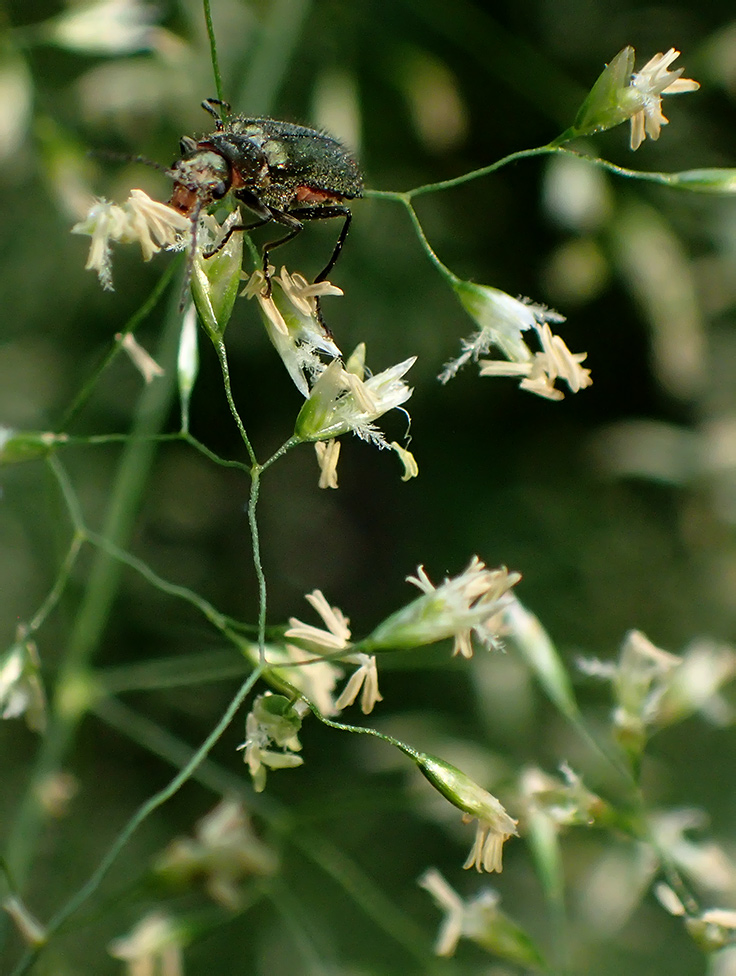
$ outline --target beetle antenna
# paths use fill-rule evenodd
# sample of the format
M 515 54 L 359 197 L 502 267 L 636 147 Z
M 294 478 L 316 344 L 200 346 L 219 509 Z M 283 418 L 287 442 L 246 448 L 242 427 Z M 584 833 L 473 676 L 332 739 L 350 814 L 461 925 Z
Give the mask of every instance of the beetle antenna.
M 143 156 L 116 152 L 108 150 L 101 150 L 95 149 L 89 151 L 88 155 L 101 159 L 109 161 L 122 162 L 133 162 L 143 164 L 169 175 L 169 169 L 162 165 Z
M 219 106 L 225 110 L 226 117 L 231 109 L 230 103 L 216 98 L 208 98 L 201 103 L 203 108 L 214 117 L 218 131 L 223 129 L 224 123 L 220 113 L 216 111 L 215 106 Z
M 195 257 L 197 244 L 199 219 L 204 204 L 199 199 L 191 216 L 191 238 L 188 257 L 187 257 L 179 307 L 179 312 L 182 313 L 186 304 L 187 296 L 193 275 Z

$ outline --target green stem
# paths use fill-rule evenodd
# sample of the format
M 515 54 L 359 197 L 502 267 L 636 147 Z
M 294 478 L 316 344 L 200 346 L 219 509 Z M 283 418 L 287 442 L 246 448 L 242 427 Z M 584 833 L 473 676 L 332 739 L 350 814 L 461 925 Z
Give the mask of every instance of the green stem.
M 234 401 L 232 392 L 226 348 L 223 339 L 213 340 L 221 368 L 226 398 L 230 410 L 248 454 L 253 469 L 260 468 L 253 448 Z
M 415 760 L 421 760 L 422 754 L 417 750 L 405 743 L 387 734 L 366 726 L 359 727 L 333 721 L 323 716 L 312 702 L 308 701 L 310 709 L 318 720 L 329 727 L 356 734 L 373 736 L 397 748 L 406 755 Z
M 94 391 L 103 373 L 117 357 L 120 351 L 123 339 L 126 335 L 134 333 L 138 327 L 151 313 L 159 301 L 180 264 L 180 260 L 172 260 L 169 264 L 146 301 L 132 316 L 92 375 L 85 383 L 67 410 L 56 430 L 61 432 L 66 431 L 69 425 L 86 404 Z
M 211 13 L 210 0 L 203 0 L 203 4 L 206 26 L 210 47 L 210 55 L 214 78 L 217 97 L 221 102 L 224 101 L 223 88 L 221 75 L 218 58 L 216 41 Z
M 46 944 L 97 890 L 122 851 L 138 828 L 151 814 L 173 796 L 187 780 L 191 778 L 230 724 L 242 703 L 260 676 L 261 671 L 257 668 L 244 682 L 217 724 L 188 762 L 165 787 L 142 804 L 120 833 L 96 869 L 87 881 L 57 914 L 50 920 L 46 928 Z M 10 976 L 22 976 L 27 973 L 42 951 L 42 945 L 27 953 Z
M 221 466 L 241 470 L 250 475 L 250 466 L 241 461 L 226 459 L 219 456 L 185 429 L 178 432 L 163 434 L 157 434 L 144 438 L 149 442 L 159 444 L 179 441 L 187 444 L 216 464 Z M 110 434 L 81 436 L 69 435 L 57 446 L 61 449 L 71 446 L 99 446 L 114 443 L 129 443 L 131 434 L 117 433 Z M 293 445 L 290 440 L 265 465 L 269 465 Z
M 57 604 L 63 593 L 76 560 L 84 541 L 83 537 L 79 532 L 75 531 L 66 555 L 58 572 L 56 580 L 45 600 L 29 622 L 23 628 L 23 636 L 31 636 L 39 630 L 48 616 Z
M 214 627 L 225 636 L 230 636 L 225 617 L 210 603 L 197 593 L 179 584 L 172 583 L 155 573 L 146 563 L 122 549 L 104 536 L 88 530 L 86 534 L 90 543 L 111 560 L 120 565 L 125 565 L 140 574 L 151 586 L 168 595 L 181 599 L 197 608 Z M 233 634 L 234 639 L 240 641 L 239 635 Z
M 363 192 L 366 198 L 390 200 L 403 203 L 413 200 L 416 196 L 453 189 L 493 173 L 507 165 L 522 159 L 531 158 L 559 151 L 548 145 L 512 153 L 488 165 L 453 178 L 446 180 L 423 185 L 404 191 L 395 191 L 367 189 Z
M 179 770 L 183 769 L 191 760 L 194 753 L 192 747 L 147 717 L 138 713 L 116 698 L 109 698 L 96 704 L 93 711 L 100 720 L 145 750 Z M 205 758 L 193 772 L 192 779 L 206 788 L 218 797 L 229 796 L 241 796 L 251 811 L 264 815 L 274 815 L 271 809 L 275 804 L 268 796 L 254 794 L 243 776 L 222 767 L 210 758 Z
M 709 194 L 717 192 L 729 196 L 733 196 L 733 191 L 725 181 L 722 186 L 717 187 L 699 184 L 696 179 L 689 180 L 685 177 L 719 172 L 724 173 L 732 173 L 733 169 L 709 170 L 694 170 L 671 173 L 655 171 L 640 171 L 620 166 L 602 158 L 592 156 L 561 146 L 549 145 L 550 152 L 571 157 L 605 170 L 617 176 L 646 182 L 650 182 L 676 189 Z
M 460 279 L 442 263 L 430 245 L 412 203 L 415 198 L 427 194 L 456 188 L 474 180 L 487 176 L 516 161 L 546 155 L 562 155 L 581 160 L 618 176 L 657 184 L 682 190 L 729 194 L 735 192 L 727 181 L 717 184 L 713 178 L 708 182 L 707 178 L 710 171 L 693 171 L 686 173 L 645 172 L 625 168 L 599 158 L 588 156 L 565 147 L 562 143 L 572 136 L 567 132 L 547 145 L 512 153 L 486 166 L 447 180 L 427 184 L 404 191 L 366 190 L 364 194 L 366 198 L 381 199 L 399 203 L 406 208 L 421 244 L 430 260 L 435 267 L 451 286 L 460 283 Z M 736 175 L 733 182 L 736 187 Z
M 266 580 L 262 565 L 260 549 L 260 539 L 256 512 L 259 493 L 262 468 L 260 466 L 252 470 L 251 485 L 248 508 L 248 518 L 252 541 L 253 562 L 257 579 L 259 596 L 258 629 L 258 638 L 259 656 L 261 667 L 265 666 L 265 641 L 267 598 Z
M 251 481 L 248 508 L 248 518 L 252 542 L 253 561 L 257 580 L 259 597 L 258 630 L 259 654 L 261 665 L 265 665 L 265 639 L 267 604 L 267 594 L 266 581 L 261 559 L 259 530 L 257 520 L 257 505 L 259 496 L 261 475 L 264 469 L 258 462 L 254 451 L 234 401 L 231 386 L 226 349 L 223 339 L 214 342 L 220 363 L 227 402 L 251 461 L 250 475 Z M 288 449 L 293 439 L 289 440 L 269 462 L 271 463 Z
M 19 885 L 23 887 L 31 866 L 34 852 L 46 815 L 39 801 L 39 785 L 60 768 L 73 743 L 89 701 L 77 694 L 85 684 L 90 663 L 97 649 L 120 584 L 121 563 L 109 553 L 99 550 L 95 559 L 63 660 L 60 665 L 49 730 L 42 743 L 26 793 L 18 808 L 7 842 L 8 861 Z M 155 445 L 146 439 L 164 423 L 172 401 L 176 372 L 170 367 L 165 375 L 143 388 L 135 415 L 131 437 L 120 462 L 102 535 L 111 545 L 124 545 L 130 537 L 154 456 Z M 178 294 L 171 301 L 157 358 L 168 365 L 175 362 L 179 331 Z M 65 495 L 75 530 L 79 531 L 81 515 L 76 499 L 68 486 Z
M 263 472 L 295 446 L 299 445 L 302 441 L 298 436 L 293 435 L 269 458 L 261 465 L 261 472 Z
M 363 194 L 366 198 L 390 200 L 404 204 L 421 195 L 449 190 L 494 173 L 509 164 L 523 159 L 546 155 L 561 155 L 571 157 L 605 170 L 617 176 L 653 183 L 691 192 L 718 193 L 725 195 L 733 195 L 734 189 L 727 179 L 717 185 L 714 178 L 709 185 L 705 178 L 712 173 L 733 173 L 732 169 L 720 170 L 696 170 L 671 173 L 655 171 L 640 171 L 620 166 L 604 159 L 579 152 L 564 145 L 568 138 L 564 135 L 545 146 L 514 152 L 488 165 L 450 179 L 423 185 L 404 191 L 366 189 Z
M 403 201 L 414 227 L 421 244 L 432 263 L 440 273 L 448 282 L 452 286 L 460 283 L 460 279 L 441 261 L 429 243 L 425 233 L 412 204 L 408 198 Z
M 547 154 L 552 151 L 549 146 L 543 146 L 512 153 L 486 166 L 451 179 L 424 185 L 409 191 L 407 195 L 411 198 L 429 193 L 438 192 L 455 188 L 464 184 L 491 174 L 511 163 L 521 160 Z
M 224 467 L 238 469 L 250 475 L 250 467 L 241 461 L 231 460 L 220 457 L 204 444 L 187 432 L 182 432 L 181 437 L 184 441 L 206 457 L 214 463 Z

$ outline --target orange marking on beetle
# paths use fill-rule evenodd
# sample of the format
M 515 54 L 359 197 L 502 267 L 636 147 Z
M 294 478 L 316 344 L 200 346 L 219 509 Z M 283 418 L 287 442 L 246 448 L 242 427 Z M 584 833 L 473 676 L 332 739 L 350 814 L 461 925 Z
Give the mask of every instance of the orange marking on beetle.
M 304 203 L 317 204 L 335 200 L 340 201 L 344 198 L 342 195 L 324 190 L 317 190 L 304 185 L 297 187 L 295 194 L 295 200 L 299 203 Z

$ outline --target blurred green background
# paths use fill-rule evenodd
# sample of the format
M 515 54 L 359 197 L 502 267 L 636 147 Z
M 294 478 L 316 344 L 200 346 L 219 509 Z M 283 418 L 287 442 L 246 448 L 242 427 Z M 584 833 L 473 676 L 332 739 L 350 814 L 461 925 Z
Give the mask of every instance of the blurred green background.
M 400 206 L 381 200 L 356 201 L 350 238 L 332 278 L 346 297 L 325 301 L 327 320 L 344 351 L 365 340 L 374 371 L 414 355 L 411 437 L 421 477 L 402 484 L 396 461 L 353 438 L 343 443 L 339 491 L 319 491 L 313 452 L 297 450 L 267 473 L 262 492 L 260 526 L 272 624 L 308 614 L 302 595 L 317 586 L 348 615 L 358 636 L 412 595 L 402 580 L 422 562 L 433 580 L 462 569 L 473 553 L 524 574 L 517 594 L 543 621 L 572 670 L 577 654 L 611 658 L 631 626 L 675 653 L 702 634 L 729 642 L 736 626 L 736 273 L 736 202 L 626 181 L 566 161 L 540 158 L 416 202 L 434 250 L 457 275 L 552 305 L 568 317 L 560 332 L 572 351 L 587 351 L 595 385 L 557 405 L 520 392 L 510 379 L 480 379 L 471 367 L 444 388 L 434 378 L 474 326 L 427 261 Z M 664 102 L 670 126 L 632 155 L 626 126 L 602 134 L 583 148 L 624 166 L 665 171 L 732 165 L 736 146 L 736 23 L 732 3 L 610 3 L 605 0 L 517 0 L 492 4 L 459 0 L 271 0 L 212 0 L 226 96 L 237 111 L 323 126 L 355 148 L 370 188 L 399 190 L 460 175 L 518 149 L 545 144 L 567 126 L 602 68 L 626 43 L 637 49 L 637 66 L 673 45 L 700 92 Z M 0 242 L 0 423 L 19 429 L 51 430 L 172 258 L 162 253 L 144 266 L 135 247 L 115 248 L 113 294 L 84 269 L 88 240 L 68 234 L 89 191 L 120 202 L 135 185 L 164 201 L 170 193 L 167 177 L 137 163 L 105 161 L 88 150 L 139 154 L 168 166 L 177 156 L 178 139 L 211 129 L 199 102 L 215 93 L 202 12 L 196 0 L 162 0 L 126 52 L 64 35 L 61 5 L 43 0 L 6 2 L 0 22 L 0 171 L 4 233 Z M 214 927 L 188 951 L 186 973 L 423 973 L 439 916 L 414 879 L 431 863 L 460 891 L 475 892 L 479 881 L 458 871 L 472 838 L 449 807 L 438 815 L 403 761 L 309 723 L 303 734 L 306 763 L 302 770 L 270 776 L 266 795 L 253 801 L 236 746 L 244 736 L 238 719 L 214 755 L 253 804 L 258 829 L 281 851 L 282 873 L 272 887 L 254 887 L 253 910 Z M 605 791 L 605 774 L 544 700 L 512 652 L 449 666 L 444 648 L 396 659 L 382 674 L 378 727 L 445 756 L 496 787 L 529 762 L 551 769 L 566 758 Z M 248 486 L 240 473 L 217 467 L 180 444 L 157 449 L 128 547 L 164 577 L 192 588 L 234 617 L 255 620 L 256 596 L 245 512 Z M 67 813 L 43 833 L 27 897 L 44 918 L 87 876 L 131 812 L 170 777 L 172 767 L 96 717 L 89 717 L 65 763 L 80 787 Z M 574 973 L 704 973 L 705 960 L 652 899 L 616 915 L 612 888 L 595 903 L 591 881 L 611 840 L 586 833 L 566 841 Z M 0 471 L 0 630 L 5 646 L 48 593 L 70 528 L 41 461 Z M 155 853 L 216 803 L 212 791 L 192 783 L 140 830 L 105 892 L 120 911 L 101 911 L 38 967 L 53 974 L 119 972 L 104 946 L 134 923 L 157 893 L 139 881 Z M 645 775 L 652 805 L 696 805 L 710 810 L 712 833 L 734 845 L 733 734 L 692 720 L 656 739 Z M 208 652 L 219 664 L 229 654 L 197 614 L 124 571 L 95 661 L 101 669 Z M 252 303 L 240 301 L 226 333 L 235 397 L 260 458 L 288 437 L 301 400 L 266 338 Z M 234 691 L 235 680 L 127 693 L 125 704 L 193 746 L 205 737 Z M 548 948 L 555 931 L 522 841 L 508 847 L 503 876 L 493 879 L 506 908 Z M 191 431 L 222 456 L 243 458 L 211 350 L 203 341 Z M 120 356 L 69 433 L 126 432 L 141 393 L 140 377 Z M 62 454 L 91 527 L 101 526 L 121 452 L 116 445 L 69 447 Z M 17 721 L 1 725 L 0 823 L 7 834 L 38 743 Z M 37 643 L 50 689 L 87 581 L 87 558 Z M 312 225 L 277 260 L 313 276 L 331 248 L 335 227 Z M 313 853 L 319 849 L 390 900 L 372 915 Z M 513 973 L 467 945 L 438 973 Z M 426 958 L 386 931 L 382 912 L 424 933 Z M 578 692 L 605 736 L 605 689 L 581 679 Z M 137 333 L 156 355 L 166 301 Z M 404 420 L 388 418 L 389 440 L 403 436 Z M 173 398 L 164 430 L 177 430 L 179 409 Z

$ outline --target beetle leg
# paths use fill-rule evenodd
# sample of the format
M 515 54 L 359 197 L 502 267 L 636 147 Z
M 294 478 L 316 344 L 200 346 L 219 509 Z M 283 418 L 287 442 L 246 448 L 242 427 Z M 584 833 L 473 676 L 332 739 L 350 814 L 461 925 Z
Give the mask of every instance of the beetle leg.
M 301 221 L 307 220 L 328 219 L 340 217 L 344 217 L 344 222 L 330 258 L 327 264 L 315 278 L 313 282 L 317 283 L 325 280 L 337 261 L 347 236 L 352 218 L 352 214 L 348 207 L 340 206 L 332 206 L 330 207 L 316 207 L 312 209 L 302 208 L 288 212 L 296 217 L 297 213 Z M 316 295 L 315 299 L 317 319 L 327 335 L 331 337 L 332 333 L 325 321 L 322 313 L 320 297 Z
M 274 208 L 266 208 L 270 211 L 271 219 L 290 229 L 287 234 L 283 237 L 275 241 L 266 243 L 263 247 L 262 251 L 263 259 L 263 271 L 267 286 L 267 295 L 270 295 L 271 288 L 270 275 L 268 270 L 270 251 L 292 240 L 303 228 L 303 223 L 289 212 L 284 211 L 280 211 Z
M 209 259 L 218 253 L 223 248 L 234 233 L 240 231 L 248 231 L 264 225 L 272 219 L 269 214 L 269 216 L 258 220 L 250 224 L 238 224 L 231 227 L 215 247 L 204 253 L 203 256 L 205 259 Z
M 236 198 L 257 216 L 258 220 L 250 225 L 240 224 L 233 226 L 216 246 L 204 255 L 205 258 L 210 258 L 225 246 L 231 235 L 237 231 L 244 231 L 256 228 L 270 222 L 274 217 L 274 211 L 254 194 L 242 188 L 235 193 Z M 208 102 L 217 101 L 209 98 Z
M 305 208 L 288 211 L 288 213 L 298 217 L 302 221 L 307 220 L 330 219 L 340 217 L 344 217 L 344 222 L 331 256 L 327 264 L 315 278 L 313 282 L 317 283 L 325 280 L 335 265 L 340 254 L 348 233 L 352 218 L 352 214 L 349 208 L 342 206 L 331 206 L 329 207 L 316 207 L 312 209 Z
M 268 269 L 269 261 L 269 252 L 275 248 L 291 240 L 304 228 L 300 220 L 289 212 L 279 210 L 266 204 L 253 193 L 242 188 L 235 191 L 235 196 L 260 218 L 251 228 L 274 221 L 288 228 L 288 233 L 280 239 L 264 244 L 262 249 L 263 261 L 263 270 L 266 286 L 267 298 L 271 293 L 271 283 Z M 232 228 L 231 232 L 244 228 L 237 226 Z M 224 241 L 219 244 L 217 249 L 223 245 Z

